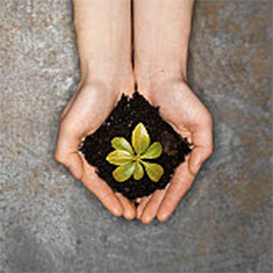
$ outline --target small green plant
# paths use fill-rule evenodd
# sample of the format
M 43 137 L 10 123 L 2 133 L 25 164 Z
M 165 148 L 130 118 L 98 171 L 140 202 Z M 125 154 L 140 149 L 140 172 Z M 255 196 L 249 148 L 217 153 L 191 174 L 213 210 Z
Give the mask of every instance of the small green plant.
M 144 160 L 149 159 L 156 159 L 161 155 L 162 151 L 162 146 L 159 142 L 155 142 L 150 146 L 150 137 L 147 130 L 144 125 L 141 121 L 134 129 L 132 133 L 132 140 L 131 138 L 132 145 L 123 137 L 115 137 L 111 142 L 112 146 L 115 150 L 109 153 L 106 159 L 109 163 L 118 166 L 112 173 L 114 178 L 118 182 L 123 182 L 129 179 L 133 174 L 134 180 L 139 180 L 143 178 L 145 169 L 149 178 L 154 182 L 158 182 L 164 173 L 164 169 L 159 164 L 146 161 Z

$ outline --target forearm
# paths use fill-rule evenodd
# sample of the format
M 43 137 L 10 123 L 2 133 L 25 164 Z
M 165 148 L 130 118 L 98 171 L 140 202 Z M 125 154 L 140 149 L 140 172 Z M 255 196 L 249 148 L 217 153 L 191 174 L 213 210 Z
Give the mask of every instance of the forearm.
M 78 51 L 79 52 L 80 64 L 82 78 L 103 79 L 108 78 L 116 81 L 123 80 L 132 72 L 131 63 L 131 51 L 130 16 L 130 1 L 128 0 L 119 1 L 103 0 L 73 0 L 74 12 L 74 22 L 77 39 Z
M 163 0 L 151 1 L 135 0 L 134 5 L 135 12 L 136 14 L 134 23 L 135 43 L 135 68 L 137 77 L 140 82 L 147 81 L 158 75 L 176 74 L 186 78 L 187 62 L 189 42 L 191 27 L 191 20 L 194 0 Z

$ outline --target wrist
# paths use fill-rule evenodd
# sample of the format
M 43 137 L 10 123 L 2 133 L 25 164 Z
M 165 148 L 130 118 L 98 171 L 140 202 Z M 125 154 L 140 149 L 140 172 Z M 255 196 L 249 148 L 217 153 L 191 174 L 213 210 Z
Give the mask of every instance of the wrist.
M 141 54 L 137 55 L 135 65 L 135 75 L 139 90 L 140 89 L 148 89 L 152 90 L 155 85 L 161 84 L 172 79 L 178 79 L 187 82 L 187 68 L 188 52 L 188 48 L 184 47 L 184 49 L 180 50 L 179 54 L 167 54 L 163 52 L 156 54 L 146 54 L 148 56 L 153 56 L 152 58 L 144 56 L 145 54 Z
M 177 69 L 169 69 L 164 68 L 156 70 L 150 71 L 147 73 L 143 73 L 143 71 L 135 70 L 136 81 L 137 83 L 139 92 L 149 97 L 151 96 L 153 92 L 155 92 L 160 89 L 164 86 L 167 86 L 174 82 L 183 82 L 187 83 L 186 73 L 183 73 L 181 70 Z
M 81 60 L 80 64 L 81 76 L 79 86 L 87 85 L 91 85 L 96 82 L 100 82 L 104 84 L 108 89 L 113 90 L 113 92 L 119 93 L 132 94 L 134 91 L 134 78 L 131 66 L 126 66 L 120 63 L 102 62 L 95 63 L 94 61 L 90 62 L 91 61 L 85 61 Z

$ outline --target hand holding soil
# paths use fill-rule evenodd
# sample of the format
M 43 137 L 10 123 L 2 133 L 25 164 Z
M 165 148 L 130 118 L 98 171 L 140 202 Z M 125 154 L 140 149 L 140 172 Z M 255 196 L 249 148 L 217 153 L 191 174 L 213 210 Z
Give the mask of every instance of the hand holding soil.
M 131 219 L 135 217 L 136 213 L 135 208 L 126 198 L 119 194 L 114 194 L 108 185 L 101 179 L 97 175 L 94 168 L 87 164 L 78 151 L 80 145 L 83 137 L 97 130 L 116 104 L 122 93 L 131 94 L 134 88 L 130 54 L 131 50 L 130 37 L 130 5 L 128 1 L 88 0 L 78 0 L 73 2 L 74 10 L 74 23 L 76 32 L 81 72 L 81 79 L 77 91 L 65 108 L 61 118 L 58 140 L 56 150 L 56 159 L 68 168 L 77 179 L 81 179 L 88 190 L 95 194 L 105 207 L 112 213 L 117 216 L 123 215 L 126 219 Z
M 194 94 L 185 81 L 186 77 L 188 50 L 193 4 L 193 0 L 184 1 L 178 0 L 167 1 L 163 0 L 154 1 L 130 0 L 119 1 L 99 0 L 74 0 L 74 18 L 80 62 L 81 78 L 77 91 L 63 111 L 60 124 L 58 141 L 56 151 L 56 159 L 68 168 L 75 177 L 82 180 L 87 189 L 94 193 L 106 208 L 116 216 L 123 216 L 127 219 L 137 218 L 148 225 L 156 216 L 161 222 L 167 220 L 191 185 L 202 164 L 212 152 L 212 119 L 207 109 Z M 130 140 L 133 133 L 138 126 L 146 136 Z M 132 63 L 131 37 L 133 32 L 134 39 L 134 63 Z M 134 91 L 134 85 L 139 87 L 131 100 Z M 133 203 L 139 203 L 137 209 Z M 118 137 L 118 142 L 112 143 Z M 84 157 L 78 150 L 83 151 Z M 133 19 L 134 25 L 130 27 Z M 191 148 L 188 142 L 192 143 Z
M 56 152 L 56 159 L 67 167 L 76 178 L 81 180 L 88 190 L 95 194 L 105 207 L 116 216 L 123 215 L 125 208 L 126 210 L 126 217 L 130 218 L 135 215 L 134 209 L 130 202 L 120 195 L 115 195 L 112 190 L 103 180 L 99 178 L 95 171 L 95 168 L 89 165 L 79 153 L 78 148 L 84 136 L 94 133 L 97 130 L 110 113 L 120 96 L 120 94 L 110 89 L 103 83 L 98 83 L 96 84 L 84 84 L 83 87 L 79 87 L 78 90 L 67 105 L 62 114 L 59 133 L 59 137 Z
M 145 90 L 145 95 L 148 97 L 151 104 L 159 106 L 160 115 L 174 128 L 176 132 L 184 138 L 188 139 L 189 142 L 193 144 L 193 149 L 189 157 L 177 168 L 168 188 L 162 190 L 158 190 L 150 196 L 142 198 L 137 209 L 137 214 L 139 219 L 146 223 L 150 223 L 156 216 L 163 221 L 169 218 L 182 198 L 190 187 L 203 162 L 212 154 L 212 119 L 210 114 L 202 103 L 184 81 L 179 76 L 161 79 L 157 78 L 152 82 L 150 91 Z

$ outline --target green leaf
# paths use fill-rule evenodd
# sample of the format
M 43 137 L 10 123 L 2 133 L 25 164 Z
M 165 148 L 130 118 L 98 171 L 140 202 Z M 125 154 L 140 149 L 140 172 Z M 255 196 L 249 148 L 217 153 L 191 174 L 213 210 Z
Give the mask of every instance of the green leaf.
M 161 155 L 162 151 L 162 145 L 158 142 L 154 142 L 146 151 L 141 157 L 143 159 L 155 159 L 157 158 Z
M 130 177 L 134 172 L 136 166 L 136 162 L 133 162 L 123 165 L 120 166 L 115 169 L 112 174 L 114 178 L 117 182 L 123 182 L 130 178 Z
M 143 178 L 144 174 L 144 170 L 141 164 L 142 163 L 136 162 L 136 166 L 134 172 L 134 178 L 135 180 L 139 180 Z
M 131 154 L 132 154 L 133 156 L 134 152 L 132 148 L 130 143 L 123 137 L 115 137 L 111 142 L 113 148 L 115 148 L 117 150 L 122 150 L 127 151 Z
M 106 159 L 110 164 L 117 165 L 123 165 L 129 163 L 134 160 L 134 157 L 129 152 L 120 150 L 115 150 L 107 155 Z
M 133 131 L 132 136 L 132 144 L 136 153 L 138 154 L 142 154 L 147 149 L 150 144 L 150 138 L 146 128 L 145 128 L 144 124 L 140 122 L 135 128 Z
M 153 163 L 141 161 L 144 165 L 147 173 L 150 179 L 155 182 L 158 182 L 162 176 L 164 172 L 164 170 L 159 164 L 155 163 Z

